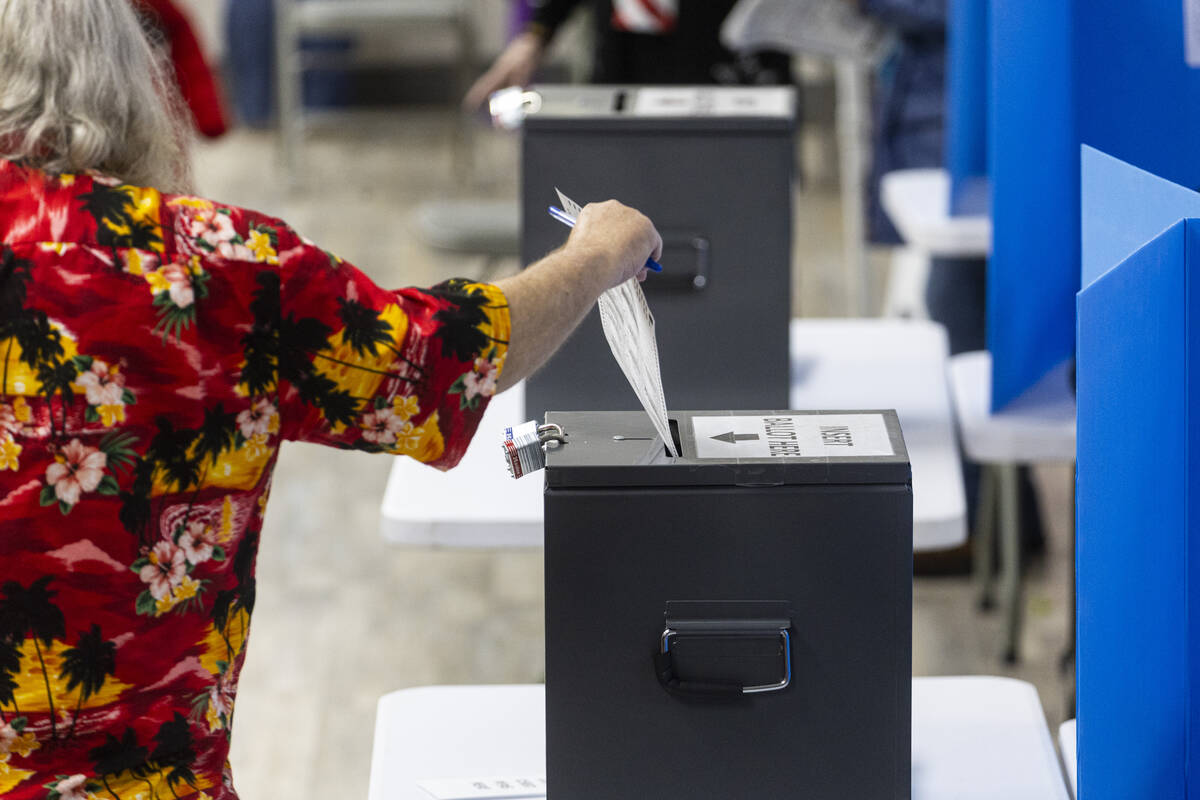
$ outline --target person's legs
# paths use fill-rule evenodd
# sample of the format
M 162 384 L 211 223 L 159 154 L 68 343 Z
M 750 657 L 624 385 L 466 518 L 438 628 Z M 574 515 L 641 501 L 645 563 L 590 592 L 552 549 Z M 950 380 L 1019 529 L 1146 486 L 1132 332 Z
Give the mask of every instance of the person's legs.
M 947 328 L 951 355 L 986 349 L 986 260 L 975 258 L 933 258 L 931 262 L 926 297 L 930 317 Z

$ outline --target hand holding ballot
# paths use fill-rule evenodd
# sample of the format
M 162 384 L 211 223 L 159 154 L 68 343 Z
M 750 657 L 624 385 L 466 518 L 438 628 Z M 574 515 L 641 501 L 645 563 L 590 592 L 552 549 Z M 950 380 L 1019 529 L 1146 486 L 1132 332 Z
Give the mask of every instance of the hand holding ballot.
M 564 211 L 577 221 L 565 245 L 516 275 L 497 282 L 509 301 L 512 330 L 512 339 L 499 384 L 500 391 L 507 388 L 538 369 L 557 349 L 593 307 L 601 294 L 633 279 L 644 280 L 648 260 L 661 257 L 662 239 L 652 222 L 643 214 L 614 200 L 591 204 L 581 207 L 564 199 Z
M 590 204 L 580 210 L 567 244 L 567 248 L 576 247 L 585 252 L 590 250 L 604 252 L 617 263 L 614 282 L 605 288 L 612 288 L 635 276 L 640 282 L 646 279 L 648 261 L 657 262 L 662 253 L 662 239 L 648 218 L 640 213 L 613 200 Z

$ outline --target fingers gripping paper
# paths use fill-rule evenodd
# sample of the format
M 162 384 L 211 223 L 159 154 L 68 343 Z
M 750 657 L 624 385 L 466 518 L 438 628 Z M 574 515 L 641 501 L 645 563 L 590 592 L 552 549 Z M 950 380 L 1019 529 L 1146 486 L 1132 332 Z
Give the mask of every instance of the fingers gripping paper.
M 603 293 L 598 303 L 604 333 L 614 357 L 672 456 L 679 456 L 670 432 L 655 334 L 655 324 L 640 284 L 635 278 Z M 577 219 L 581 211 L 580 206 L 557 190 L 563 210 L 573 219 Z

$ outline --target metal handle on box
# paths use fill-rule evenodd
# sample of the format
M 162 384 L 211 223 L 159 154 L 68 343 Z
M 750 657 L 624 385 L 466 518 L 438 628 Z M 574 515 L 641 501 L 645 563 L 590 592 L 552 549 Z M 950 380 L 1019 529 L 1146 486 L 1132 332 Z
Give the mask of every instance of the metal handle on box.
M 707 287 L 710 279 L 710 240 L 701 234 L 664 231 L 662 235 L 663 241 L 663 255 L 660 260 L 665 266 L 663 273 L 655 275 L 642 286 L 649 292 L 678 292 L 682 290 L 701 291 Z
M 659 681 L 668 692 L 677 696 L 697 698 L 727 698 L 745 695 L 767 693 L 783 690 L 790 685 L 792 673 L 790 634 L 787 628 L 778 629 L 783 648 L 782 666 L 783 672 L 781 679 L 774 683 L 746 686 L 726 681 L 682 680 L 675 674 L 673 659 L 670 650 L 671 640 L 679 633 L 671 628 L 665 628 L 660 638 L 660 646 L 655 655 L 655 668 Z M 725 634 L 731 636 L 761 635 L 761 633 L 738 632 Z

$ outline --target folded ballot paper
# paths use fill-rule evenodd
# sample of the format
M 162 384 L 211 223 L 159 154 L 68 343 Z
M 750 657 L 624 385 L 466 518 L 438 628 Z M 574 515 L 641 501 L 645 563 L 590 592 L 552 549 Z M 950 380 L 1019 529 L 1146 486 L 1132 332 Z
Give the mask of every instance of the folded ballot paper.
M 620 285 L 603 293 L 598 302 L 603 329 L 613 355 L 650 418 L 656 430 L 673 456 L 679 456 L 670 432 L 655 334 L 655 323 L 640 284 L 634 277 Z M 582 210 L 579 205 L 556 189 L 563 210 L 573 220 L 577 219 Z

